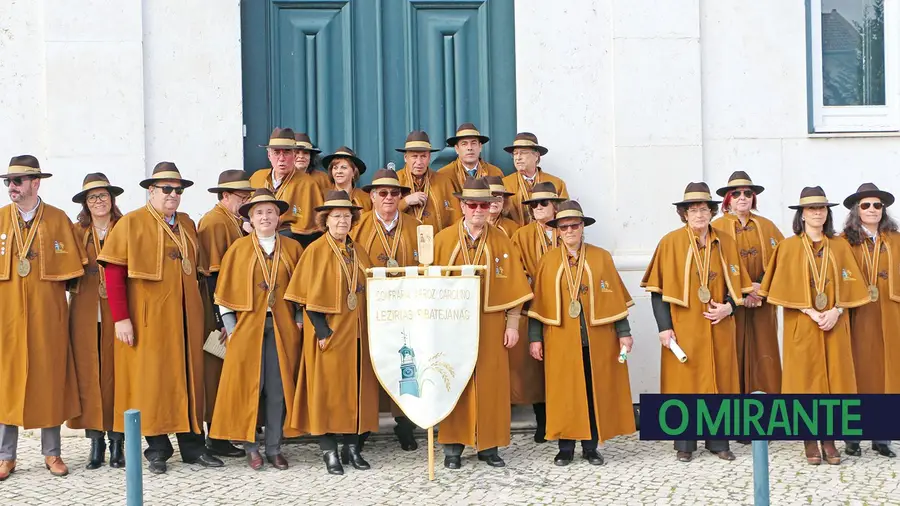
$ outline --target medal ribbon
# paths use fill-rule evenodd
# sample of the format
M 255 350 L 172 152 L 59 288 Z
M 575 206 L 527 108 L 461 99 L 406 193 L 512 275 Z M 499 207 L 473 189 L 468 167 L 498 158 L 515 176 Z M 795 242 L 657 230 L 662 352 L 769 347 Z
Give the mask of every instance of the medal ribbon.
M 92 223 L 90 233 L 96 256 L 100 256 L 101 247 L 97 233 Z M 101 287 L 105 287 L 105 269 L 101 263 L 97 262 L 98 269 L 99 275 L 99 283 Z
M 815 257 L 808 236 L 803 233 L 803 242 L 806 255 L 810 265 L 810 269 L 812 274 L 817 295 L 824 292 L 828 260 L 829 260 L 830 250 L 828 239 L 823 237 L 824 244 L 823 253 L 823 259 L 821 268 L 817 270 L 815 263 Z
M 426 203 L 420 206 L 414 207 L 414 214 L 419 221 L 421 222 L 426 207 L 430 201 L 434 201 L 433 197 L 431 193 L 430 176 L 427 172 L 423 177 L 424 181 L 424 187 L 421 191 L 425 193 L 427 198 Z M 411 174 L 409 175 L 412 179 L 414 190 L 416 189 L 415 176 Z
M 711 241 L 708 240 L 705 249 L 702 261 L 697 244 L 696 237 L 693 232 L 689 227 L 686 227 L 689 236 L 692 255 L 696 264 L 701 288 L 706 288 L 708 291 L 710 262 L 710 258 L 712 246 Z
M 874 252 L 870 253 L 868 249 L 867 241 L 864 242 L 862 246 L 862 254 L 865 265 L 868 271 L 869 286 L 875 286 L 877 281 L 877 272 L 880 256 L 881 237 L 879 234 L 874 243 Z
M 277 200 L 284 200 L 282 197 L 289 183 L 295 175 L 296 170 L 292 170 L 290 174 L 282 181 L 277 190 L 274 187 L 274 175 L 275 169 L 273 168 L 271 173 L 271 177 L 266 179 L 266 188 L 273 192 Z
M 554 247 L 556 247 L 558 240 L 557 229 L 553 228 L 552 231 L 552 239 L 547 239 L 546 229 L 540 224 L 539 229 L 539 245 L 541 256 L 542 256 L 548 252 Z
M 460 220 L 458 227 L 458 232 L 460 248 L 465 265 L 477 265 L 480 258 L 486 245 L 486 238 L 488 227 L 484 228 L 479 238 L 477 239 L 476 248 L 474 259 L 469 257 L 467 243 L 466 233 L 464 226 L 464 220 Z
M 273 260 L 270 266 L 263 251 L 259 243 L 258 237 L 254 237 L 253 244 L 256 255 L 260 265 L 264 280 L 267 286 L 267 297 L 271 297 L 275 289 L 277 271 L 281 255 L 281 244 L 280 234 L 276 234 Z
M 527 224 L 531 222 L 533 218 L 529 210 L 529 206 L 522 203 L 529 198 L 529 193 L 528 184 L 525 180 L 524 176 L 521 173 L 517 172 L 517 176 L 519 199 L 518 207 L 525 224 Z M 536 185 L 540 182 L 540 171 L 536 169 L 535 176 L 532 185 Z
M 242 227 L 242 221 L 237 218 L 234 214 L 223 206 L 220 202 L 216 202 L 216 210 L 227 217 L 229 222 L 234 226 L 240 236 L 243 236 L 244 234 Z
M 389 246 L 383 224 L 381 224 L 376 212 L 372 213 L 377 235 L 385 251 L 390 259 L 396 259 L 396 254 L 399 246 L 402 222 L 398 211 L 397 220 L 397 224 L 395 228 L 392 242 Z
M 42 201 L 39 205 L 28 234 L 24 241 L 22 238 L 23 233 L 20 227 L 20 217 L 18 214 L 17 206 L 11 205 L 10 209 L 12 217 L 13 227 L 13 233 L 18 250 L 17 254 L 20 260 L 26 259 L 38 231 L 38 227 L 41 222 L 44 206 Z
M 580 296 L 580 288 L 583 275 L 586 255 L 585 252 L 585 244 L 583 240 L 579 250 L 576 269 L 576 273 L 574 278 L 571 270 L 571 266 L 567 254 L 564 263 L 568 287 L 570 295 L 571 301 L 578 301 Z
M 181 227 L 179 225 L 179 232 L 177 237 L 171 228 L 165 221 L 159 213 L 148 203 L 146 206 L 150 213 L 168 236 L 172 239 L 178 249 L 181 256 L 182 260 L 187 259 L 188 248 L 187 247 L 187 241 L 184 233 Z M 177 223 L 177 213 L 176 216 L 176 225 Z
M 336 243 L 329 232 L 324 233 L 326 240 L 339 262 L 340 267 L 344 274 L 347 281 L 349 293 L 353 294 L 356 293 L 356 288 L 358 280 L 359 267 L 358 258 L 354 251 L 352 255 L 352 259 L 353 263 L 352 268 L 352 274 L 347 266 L 343 256 Z

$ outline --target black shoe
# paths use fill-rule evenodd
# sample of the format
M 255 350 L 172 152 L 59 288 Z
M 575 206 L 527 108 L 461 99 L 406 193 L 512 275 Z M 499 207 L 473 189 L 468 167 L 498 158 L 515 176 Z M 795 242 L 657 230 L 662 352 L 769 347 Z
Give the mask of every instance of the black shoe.
M 845 444 L 845 454 L 858 457 L 861 456 L 861 449 L 859 443 L 851 443 L 849 442 Z M 873 448 L 874 450 L 874 443 Z
M 414 437 L 413 431 L 412 427 L 398 425 L 397 424 L 393 430 L 400 443 L 402 450 L 407 451 L 414 451 L 418 449 L 418 445 Z
M 461 469 L 461 456 L 445 456 L 444 462 L 444 466 L 449 469 Z
M 582 456 L 585 459 L 592 465 L 603 465 L 604 460 L 601 454 L 595 449 L 593 450 L 589 450 L 583 451 Z
M 544 443 L 547 441 L 546 438 L 545 427 L 539 425 L 536 427 L 535 432 L 533 438 L 536 443 Z
M 881 455 L 890 458 L 895 458 L 896 454 L 892 450 L 890 444 L 876 443 L 872 443 L 872 449 Z
M 115 440 L 110 442 L 110 448 L 109 465 L 113 468 L 125 468 L 124 445 L 124 440 Z
M 345 451 L 349 462 L 356 470 L 369 470 L 371 467 L 369 463 L 361 456 L 359 448 L 357 444 L 345 444 L 342 453 L 342 455 Z
M 533 404 L 533 410 L 535 415 L 536 427 L 533 438 L 536 443 L 546 443 L 546 405 L 543 403 Z
M 560 451 L 554 459 L 554 464 L 558 466 L 565 466 L 570 464 L 574 459 L 574 451 Z
M 338 457 L 336 450 L 323 450 L 323 459 L 325 463 L 328 473 L 334 475 L 344 475 L 344 470 Z
M 494 467 L 505 467 L 505 461 L 497 454 L 486 455 L 487 456 L 478 455 L 478 459 L 481 461 L 486 462 L 489 466 Z
M 190 464 L 196 464 L 208 468 L 216 468 L 224 466 L 224 462 L 216 457 L 206 453 L 202 453 L 196 458 L 190 461 L 185 461 L 185 463 Z
M 101 436 L 100 438 L 91 438 L 91 447 L 89 461 L 85 468 L 88 470 L 94 470 L 101 467 L 105 460 L 106 445 L 104 440 Z
M 206 446 L 210 454 L 216 456 L 233 458 L 244 457 L 246 456 L 246 452 L 242 449 L 235 447 L 231 442 L 226 440 L 208 439 L 206 443 Z
M 161 459 L 149 459 L 149 471 L 154 474 L 165 474 L 167 470 L 167 465 L 165 460 Z

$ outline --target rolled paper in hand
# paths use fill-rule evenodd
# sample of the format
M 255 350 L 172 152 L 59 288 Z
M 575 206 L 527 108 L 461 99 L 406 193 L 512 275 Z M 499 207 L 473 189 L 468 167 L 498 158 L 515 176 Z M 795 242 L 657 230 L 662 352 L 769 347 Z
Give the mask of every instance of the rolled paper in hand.
M 621 365 L 621 363 L 625 363 L 627 359 L 627 347 L 624 345 L 622 345 L 619 356 L 618 357 L 618 361 Z
M 670 342 L 669 347 L 673 354 L 678 358 L 681 363 L 685 363 L 687 361 L 687 357 L 683 350 L 678 345 L 674 339 L 671 339 Z

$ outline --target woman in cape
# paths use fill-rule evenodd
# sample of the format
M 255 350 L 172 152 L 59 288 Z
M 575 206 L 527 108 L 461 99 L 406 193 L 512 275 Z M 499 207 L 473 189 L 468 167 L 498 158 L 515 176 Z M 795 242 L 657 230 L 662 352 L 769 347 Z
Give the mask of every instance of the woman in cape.
M 333 185 L 332 190 L 344 191 L 350 196 L 350 200 L 364 212 L 371 210 L 372 206 L 371 200 L 366 192 L 355 186 L 360 177 L 366 170 L 366 164 L 348 147 L 342 146 L 333 153 L 322 158 L 322 165 L 327 168 L 326 172 Z

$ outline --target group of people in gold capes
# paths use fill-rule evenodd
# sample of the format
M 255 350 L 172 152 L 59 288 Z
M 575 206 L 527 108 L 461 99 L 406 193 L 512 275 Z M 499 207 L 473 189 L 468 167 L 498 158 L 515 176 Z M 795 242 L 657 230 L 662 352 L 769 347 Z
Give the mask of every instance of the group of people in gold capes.
M 507 148 L 517 171 L 507 176 L 480 156 L 488 137 L 466 122 L 447 141 L 459 158 L 437 171 L 429 167 L 434 149 L 425 131 L 411 131 L 403 148 L 404 168 L 377 170 L 368 185 L 355 186 L 366 166 L 348 146 L 321 158 L 307 135 L 278 127 L 264 147 L 272 166 L 247 178 L 243 170 L 225 170 L 209 192 L 218 196 L 215 206 L 196 224 L 177 208 L 192 183 L 170 162 L 160 162 L 140 185 L 147 191 L 147 205 L 123 215 L 115 201 L 125 190 L 100 173 L 88 174 L 72 200 L 83 207 L 75 222 L 39 197 L 40 182 L 49 176 L 32 155 L 14 156 L 3 179 L 13 203 L 0 210 L 0 310 L 0 384 L 0 481 L 15 471 L 18 427 L 40 428 L 44 465 L 57 477 L 69 473 L 60 451 L 60 424 L 82 429 L 91 440 L 88 470 L 108 464 L 125 467 L 122 440 L 125 409 L 140 409 L 150 472 L 165 473 L 174 449 L 168 436 L 175 433 L 183 462 L 221 468 L 221 457 L 244 457 L 252 469 L 290 467 L 280 448 L 285 437 L 317 436 L 327 473 L 343 475 L 345 464 L 362 471 L 371 467 L 362 454 L 368 435 L 379 428 L 379 412 L 391 411 L 402 450 L 417 450 L 414 427 L 380 387 L 369 358 L 365 292 L 366 268 L 418 266 L 416 226 L 433 226 L 435 265 L 484 265 L 477 367 L 454 409 L 438 428 L 446 468 L 459 470 L 466 445 L 489 467 L 506 466 L 497 448 L 510 445 L 510 405 L 532 405 L 537 423 L 534 441 L 558 440 L 557 466 L 572 464 L 578 440 L 582 459 L 593 465 L 604 464 L 597 443 L 635 431 L 628 367 L 614 359 L 634 346 L 627 314 L 633 302 L 607 250 L 585 242 L 584 230 L 596 221 L 568 196 L 565 182 L 539 168 L 546 149 L 533 133 L 521 132 Z M 762 188 L 737 171 L 714 199 L 705 183 L 690 183 L 674 208 L 685 225 L 662 237 L 641 284 L 649 293 L 663 348 L 675 342 L 693 359 L 683 364 L 667 351 L 661 354 L 661 393 L 897 393 L 900 381 L 888 365 L 900 352 L 887 335 L 900 319 L 900 294 L 894 286 L 897 228 L 886 212 L 894 196 L 867 183 L 843 202 L 851 210 L 842 235 L 835 235 L 829 203 L 821 187 L 803 189 L 789 240 L 770 221 L 754 213 Z M 841 462 L 833 441 L 807 441 L 804 448 L 810 464 Z M 775 305 L 784 307 L 784 374 L 779 354 Z M 727 441 L 706 441 L 706 449 L 726 460 L 735 459 Z M 689 462 L 697 449 L 696 441 L 677 441 L 676 458 Z M 203 351 L 217 335 L 225 349 L 224 359 Z M 874 441 L 875 452 L 893 457 L 889 441 Z M 849 455 L 861 455 L 860 442 L 849 441 L 844 448 Z

